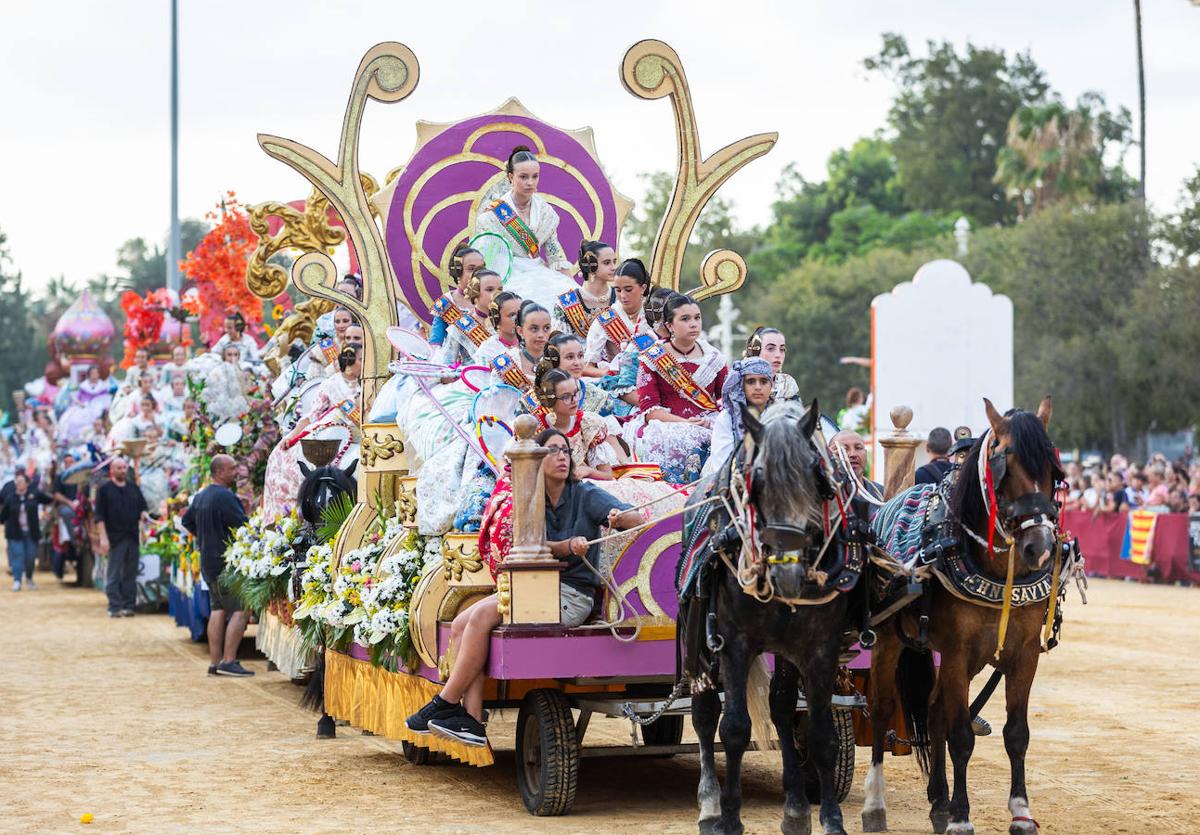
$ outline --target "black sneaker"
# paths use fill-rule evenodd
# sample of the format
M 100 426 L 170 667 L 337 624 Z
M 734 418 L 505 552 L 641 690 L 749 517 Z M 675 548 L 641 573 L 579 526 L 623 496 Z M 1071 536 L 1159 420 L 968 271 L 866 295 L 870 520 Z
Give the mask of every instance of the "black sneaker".
M 120 611 L 110 610 L 107 617 L 115 619 L 120 617 Z
M 135 612 L 131 609 L 124 609 L 119 612 L 121 617 L 127 618 L 135 616 Z
M 217 675 L 218 664 L 211 664 L 208 668 L 207 673 L 209 676 L 213 676 Z
M 449 703 L 437 695 L 416 713 L 407 718 L 406 727 L 415 733 L 426 734 L 430 733 L 428 725 L 429 720 L 436 718 L 447 718 L 466 711 L 461 705 Z
M 239 661 L 235 660 L 230 662 L 222 662 L 216 666 L 215 674 L 219 676 L 246 677 L 255 676 L 254 672 L 247 670 L 241 665 Z
M 488 744 L 485 726 L 464 710 L 459 714 L 449 717 L 430 720 L 427 725 L 431 731 L 441 736 L 456 740 L 468 745 L 482 747 Z

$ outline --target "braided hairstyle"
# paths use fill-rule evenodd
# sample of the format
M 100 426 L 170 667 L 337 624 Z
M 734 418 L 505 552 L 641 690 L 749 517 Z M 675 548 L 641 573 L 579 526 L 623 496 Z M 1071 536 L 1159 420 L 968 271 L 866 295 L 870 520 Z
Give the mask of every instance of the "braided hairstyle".
M 534 387 L 538 402 L 547 409 L 553 409 L 557 401 L 556 390 L 558 384 L 565 381 L 570 381 L 574 379 L 564 370 L 539 363 L 537 371 L 535 372 Z
M 467 255 L 472 254 L 482 255 L 478 250 L 466 245 L 462 245 L 455 250 L 451 257 L 448 267 L 449 276 L 456 282 L 462 277 L 463 271 L 463 261 Z
M 498 273 L 493 270 L 484 268 L 474 272 L 471 277 L 464 292 L 465 297 L 473 304 L 477 303 L 482 292 L 481 285 L 483 277 L 492 276 L 500 277 Z M 469 250 L 473 252 L 476 250 Z
M 580 244 L 578 264 L 582 277 L 585 282 L 598 270 L 598 255 L 603 250 L 612 248 L 609 244 L 599 241 L 592 241 L 584 239 Z
M 760 356 L 762 348 L 762 337 L 773 334 L 783 335 L 781 331 L 773 327 L 759 326 L 754 331 L 748 338 L 742 356 L 747 358 Z
M 502 307 L 510 301 L 520 299 L 519 295 L 510 291 L 502 291 L 493 298 L 489 306 L 489 319 L 495 331 L 499 332 L 499 327 Z
M 665 305 L 669 297 L 676 293 L 671 288 L 658 287 L 647 296 L 644 304 L 647 323 L 651 328 L 655 328 L 663 322 Z
M 514 174 L 516 165 L 525 162 L 537 162 L 537 159 L 529 147 L 525 145 L 517 145 L 512 150 L 506 162 L 505 170 L 508 175 Z

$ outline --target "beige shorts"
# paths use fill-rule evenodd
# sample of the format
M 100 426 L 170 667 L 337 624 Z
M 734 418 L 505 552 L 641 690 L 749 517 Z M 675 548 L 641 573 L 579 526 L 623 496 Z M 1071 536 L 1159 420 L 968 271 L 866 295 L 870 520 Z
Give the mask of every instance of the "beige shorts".
M 594 606 L 594 600 L 592 596 L 586 595 L 566 584 L 560 584 L 560 625 L 567 627 L 575 627 L 584 623 L 588 618 Z

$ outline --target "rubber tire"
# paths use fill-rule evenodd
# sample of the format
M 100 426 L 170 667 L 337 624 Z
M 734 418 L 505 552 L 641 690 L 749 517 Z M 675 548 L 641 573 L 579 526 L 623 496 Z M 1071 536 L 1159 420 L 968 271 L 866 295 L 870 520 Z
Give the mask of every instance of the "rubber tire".
M 677 745 L 681 743 L 683 735 L 685 715 L 665 715 L 649 725 L 640 726 L 643 743 L 648 746 L 661 745 Z M 667 758 L 674 756 L 673 754 L 656 755 Z
M 838 749 L 834 767 L 834 785 L 835 797 L 839 803 L 845 802 L 853 785 L 854 775 L 856 740 L 852 713 L 850 709 L 836 708 L 832 710 L 835 735 L 838 745 Z M 807 712 L 797 711 L 794 727 L 794 737 L 797 750 L 801 760 L 805 762 L 805 792 L 810 804 L 818 805 L 821 801 L 819 780 L 814 764 L 807 758 Z
M 527 811 L 538 816 L 554 816 L 566 814 L 573 804 L 578 784 L 580 752 L 569 702 L 561 691 L 550 689 L 536 689 L 525 695 L 519 711 L 516 730 L 516 768 L 518 788 Z
M 412 743 L 408 741 L 402 741 L 402 753 L 406 760 L 412 765 L 421 766 L 430 764 L 433 760 L 435 756 L 435 752 L 427 748 Z

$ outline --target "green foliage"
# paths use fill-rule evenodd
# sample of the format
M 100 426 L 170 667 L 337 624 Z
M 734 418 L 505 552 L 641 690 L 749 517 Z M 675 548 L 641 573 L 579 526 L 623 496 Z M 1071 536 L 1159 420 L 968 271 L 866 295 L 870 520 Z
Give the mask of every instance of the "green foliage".
M 0 230 L 0 320 L 6 324 L 0 331 L 0 356 L 6 359 L 0 369 L 0 407 L 11 416 L 13 407 L 11 392 L 21 388 L 26 382 L 40 374 L 40 367 L 35 365 L 36 358 L 30 361 L 30 335 L 28 330 L 30 298 L 28 292 L 23 286 L 21 272 L 12 270 L 9 253 L 5 244 L 8 237 Z
M 334 539 L 342 526 L 349 517 L 355 506 L 355 498 L 345 493 L 340 493 L 334 497 L 326 507 L 321 510 L 321 523 L 316 533 L 319 542 L 328 542 Z
M 1022 107 L 1011 117 L 1005 146 L 998 153 L 995 182 L 1003 187 L 1021 217 L 1062 199 L 1090 202 L 1118 202 L 1130 199 L 1137 184 L 1123 169 L 1122 160 L 1132 141 L 1131 117 L 1128 109 L 1122 108 L 1115 114 L 1109 112 L 1103 96 L 1095 92 L 1084 94 L 1075 109 L 1068 108 L 1057 96 L 1048 103 Z M 1115 155 L 1111 163 L 1105 157 Z
M 273 599 L 287 599 L 288 589 L 293 573 L 288 571 L 281 575 L 262 578 L 251 578 L 236 571 L 232 563 L 227 563 L 220 576 L 219 580 L 223 586 L 239 599 L 246 610 L 260 616 Z
M 1003 51 L 968 44 L 963 55 L 949 42 L 927 42 L 927 57 L 914 57 L 904 37 L 891 33 L 884 35 L 880 53 L 863 61 L 866 68 L 891 78 L 898 88 L 887 118 L 894 134 L 891 146 L 897 162 L 898 177 L 910 207 L 937 212 L 967 214 L 979 227 L 1007 220 L 1014 214 L 999 186 L 992 181 L 997 169 L 997 154 L 1004 143 L 1010 118 L 1020 107 L 1045 101 L 1049 88 L 1043 73 L 1027 52 L 1009 58 Z
M 1163 217 L 1156 230 L 1161 243 L 1164 257 L 1177 261 L 1195 261 L 1200 254 L 1200 166 L 1196 166 L 1191 177 L 1186 180 L 1181 189 L 1176 213 Z
M 1177 392 L 1148 387 L 1143 373 L 1122 372 L 1128 352 L 1139 353 L 1143 341 L 1149 357 L 1157 354 L 1155 325 L 1136 318 L 1131 301 L 1157 280 L 1158 269 L 1144 256 L 1147 222 L 1137 203 L 1082 208 L 1065 203 L 1047 208 L 1012 229 L 984 230 L 972 237 L 970 255 L 963 261 L 974 280 L 1010 297 L 1014 305 L 1014 367 L 1017 404 L 1031 405 L 1049 392 L 1055 399 L 1055 439 L 1064 447 L 1097 445 L 1106 449 L 1127 448 Z
M 762 323 L 777 327 L 787 334 L 789 350 L 785 370 L 796 378 L 802 397 L 807 401 L 814 397 L 819 399 L 823 411 L 832 415 L 843 403 L 846 391 L 852 386 L 868 387 L 870 375 L 864 368 L 840 364 L 841 356 L 867 354 L 870 342 L 870 304 L 875 295 L 890 291 L 897 283 L 911 279 L 920 264 L 947 253 L 938 248 L 924 248 L 913 253 L 881 248 L 841 263 L 808 261 L 782 276 L 759 293 L 753 303 L 742 305 L 742 320 L 749 329 Z

